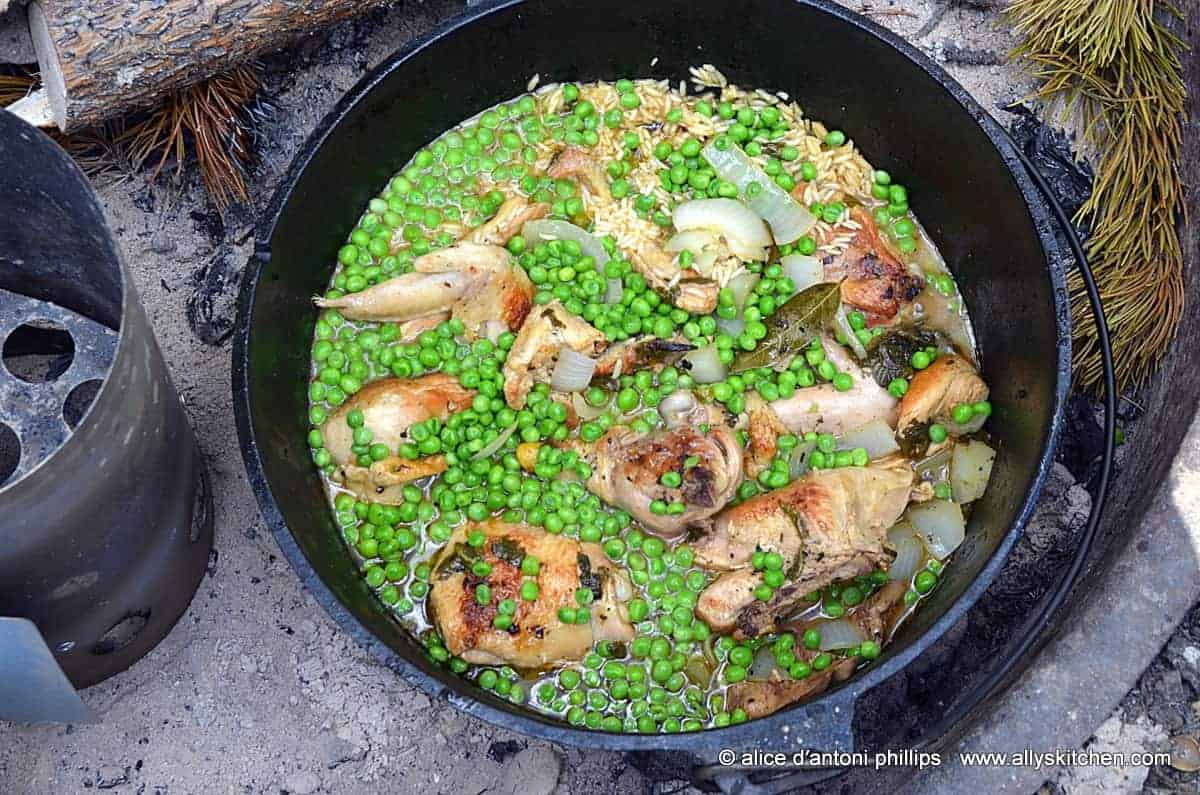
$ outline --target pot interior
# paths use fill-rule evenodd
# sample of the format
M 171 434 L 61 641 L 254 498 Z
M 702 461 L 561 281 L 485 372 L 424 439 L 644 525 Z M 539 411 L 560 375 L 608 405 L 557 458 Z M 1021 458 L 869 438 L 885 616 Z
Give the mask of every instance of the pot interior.
M 379 643 L 451 690 L 509 711 L 516 710 L 427 662 L 419 646 L 377 605 L 338 536 L 305 442 L 310 344 L 316 315 L 310 298 L 325 289 L 337 253 L 367 202 L 418 148 L 468 116 L 521 93 L 535 73 L 545 82 L 650 77 L 686 80 L 689 66 L 712 62 L 738 85 L 785 91 L 812 117 L 847 132 L 870 161 L 909 187 L 911 204 L 953 271 L 971 313 L 996 414 L 990 426 L 999 450 L 990 488 L 973 513 L 967 537 L 934 597 L 902 629 L 884 657 L 911 647 L 965 593 L 983 590 L 976 577 L 1015 527 L 1049 458 L 1048 449 L 1064 384 L 1065 319 L 1047 258 L 1019 184 L 974 115 L 918 63 L 841 11 L 782 0 L 711 1 L 667 0 L 651 3 L 584 3 L 550 0 L 531 6 L 509 5 L 431 41 L 409 56 L 384 65 L 355 89 L 314 138 L 279 196 L 259 248 L 268 252 L 244 312 L 249 426 L 279 516 L 325 587 Z

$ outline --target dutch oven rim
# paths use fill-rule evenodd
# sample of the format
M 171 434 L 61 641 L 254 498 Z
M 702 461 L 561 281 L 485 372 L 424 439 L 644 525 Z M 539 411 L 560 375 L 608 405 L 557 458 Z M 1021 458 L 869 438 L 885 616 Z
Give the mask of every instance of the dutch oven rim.
M 827 694 L 793 708 L 730 727 L 686 733 L 646 735 L 603 732 L 574 727 L 521 707 L 497 708 L 480 696 L 449 688 L 383 643 L 336 597 L 301 550 L 284 518 L 265 473 L 251 421 L 248 371 L 249 319 L 262 269 L 270 257 L 270 241 L 287 202 L 313 158 L 354 107 L 410 58 L 487 16 L 526 4 L 530 0 L 498 0 L 465 10 L 392 53 L 358 81 L 319 122 L 293 158 L 256 230 L 255 250 L 246 267 L 240 290 L 232 350 L 233 405 L 243 460 L 261 512 L 285 557 L 313 596 L 338 626 L 381 662 L 432 698 L 446 699 L 458 709 L 494 725 L 540 739 L 588 749 L 620 751 L 647 750 L 698 751 L 704 749 L 750 747 L 798 722 L 799 713 L 816 705 L 815 721 L 828 723 L 830 713 L 845 715 L 832 719 L 849 727 L 855 699 L 900 672 L 955 625 L 974 605 L 993 582 L 1032 515 L 1047 478 L 1063 426 L 1066 397 L 1070 386 L 1071 326 L 1065 276 L 1057 256 L 1050 214 L 1023 166 L 1009 136 L 959 83 L 915 46 L 870 19 L 827 0 L 787 0 L 824 13 L 893 48 L 934 81 L 975 121 L 999 154 L 1022 197 L 1043 251 L 1054 304 L 1057 358 L 1052 413 L 1039 456 L 1018 513 L 986 563 L 942 615 L 913 642 Z

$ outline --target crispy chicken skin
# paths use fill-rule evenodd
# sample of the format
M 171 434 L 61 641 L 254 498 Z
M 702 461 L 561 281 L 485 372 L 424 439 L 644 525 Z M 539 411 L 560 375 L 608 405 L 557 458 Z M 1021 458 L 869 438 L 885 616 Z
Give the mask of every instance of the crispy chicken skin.
M 388 504 L 398 504 L 403 501 L 402 488 L 404 483 L 444 471 L 447 465 L 443 456 L 427 457 L 413 462 L 394 455 L 399 445 L 407 439 L 408 427 L 433 417 L 444 418 L 469 406 L 475 393 L 460 386 L 457 378 L 443 374 L 431 374 L 415 379 L 386 378 L 370 382 L 331 414 L 321 428 L 326 450 L 330 453 L 336 468 L 332 477 L 363 499 Z M 345 419 L 354 410 L 362 411 L 365 427 L 372 432 L 372 443 L 383 443 L 394 454 L 368 467 L 359 467 L 353 449 L 353 430 Z
M 899 406 L 897 429 L 899 435 L 904 435 L 913 425 L 949 421 L 954 406 L 965 403 L 970 404 L 987 399 L 989 392 L 987 385 L 968 361 L 957 355 L 943 353 L 926 368 L 915 374 L 906 393 Z
M 428 603 L 432 620 L 450 652 L 473 664 L 495 665 L 506 664 L 522 670 L 536 670 L 581 659 L 598 640 L 631 641 L 634 634 L 624 603 L 632 596 L 632 587 L 624 573 L 610 563 L 598 545 L 573 541 L 530 526 L 492 520 L 459 528 L 436 557 Z M 582 624 L 564 624 L 557 615 L 560 607 L 577 605 L 576 591 L 587 586 L 595 598 L 590 606 L 591 620 Z M 502 599 L 516 602 L 512 626 L 502 630 L 493 625 Z M 531 555 L 541 564 L 536 579 L 522 574 L 520 564 L 525 555 Z M 519 592 L 522 582 L 533 578 L 540 589 L 535 601 L 523 600 Z M 491 587 L 491 599 L 486 605 L 477 602 L 476 587 L 485 582 Z M 486 579 L 471 571 L 471 564 L 481 558 L 492 566 Z M 466 543 L 469 533 L 480 530 L 486 539 L 479 549 Z
M 718 516 L 710 533 L 693 546 L 700 564 L 716 570 L 729 570 L 699 596 L 697 612 L 716 632 L 735 629 L 741 637 L 754 637 L 772 630 L 777 617 L 785 615 L 803 596 L 834 581 L 866 574 L 887 560 L 889 554 L 884 545 L 886 530 L 895 523 L 907 505 L 914 474 L 907 465 L 876 465 L 812 471 L 782 489 L 754 497 Z M 778 551 L 783 557 L 788 578 L 767 603 L 756 600 L 752 592 L 760 577 L 747 569 L 754 549 Z
M 332 299 L 316 298 L 317 306 L 337 309 L 344 316 L 353 320 L 407 322 L 447 314 L 464 322 L 468 338 L 485 336 L 493 340 L 505 331 L 519 328 L 532 307 L 534 288 L 524 271 L 505 248 L 465 241 L 418 257 L 413 263 L 414 271 L 379 283 L 359 292 Z
M 827 337 L 824 342 L 825 355 L 840 371 L 850 373 L 853 379 L 853 388 L 841 393 L 830 383 L 796 390 L 791 397 L 773 401 L 770 406 L 784 426 L 793 433 L 802 434 L 811 431 L 840 435 L 880 418 L 894 428 L 896 424 L 897 401 L 852 359 L 842 346 Z
M 708 519 L 732 499 L 742 479 L 743 463 L 741 448 L 731 430 L 721 422 L 721 414 L 711 406 L 699 402 L 689 390 L 676 390 L 657 407 L 667 427 L 643 435 L 627 426 L 615 425 L 593 445 L 578 443 L 573 446 L 594 466 L 587 487 L 604 501 L 627 511 L 649 531 L 665 538 L 674 538 Z M 676 514 L 654 514 L 649 507 L 654 500 L 685 505 L 683 512 Z M 660 481 L 667 472 L 679 473 L 680 484 L 670 488 Z
M 565 309 L 559 301 L 555 300 L 532 310 L 521 327 L 508 354 L 503 367 L 505 396 L 509 406 L 517 410 L 524 408 L 528 394 L 536 382 L 549 382 L 560 351 L 564 345 L 581 354 L 594 357 L 605 347 L 606 341 L 603 333 Z
M 774 671 L 770 679 L 763 681 L 744 681 L 730 687 L 727 694 L 729 709 L 743 708 L 751 719 L 769 715 L 788 705 L 811 698 L 827 689 L 832 682 L 846 680 L 857 667 L 857 660 L 846 659 L 821 672 L 814 672 L 804 679 L 793 679 Z M 867 638 L 880 644 L 884 639 L 884 633 L 901 602 L 908 583 L 892 581 L 846 615 L 846 619 L 859 627 Z M 796 659 L 810 662 L 820 652 L 797 646 L 795 650 Z M 796 631 L 801 634 L 806 627 L 797 627 Z
M 826 280 L 841 282 L 841 295 L 844 303 L 860 310 L 866 315 L 869 325 L 878 325 L 890 322 L 905 303 L 911 302 L 923 288 L 923 280 L 908 269 L 881 234 L 870 212 L 860 206 L 851 212 L 851 218 L 861 226 L 846 249 L 842 254 L 826 256 L 823 261 Z
M 484 245 L 503 246 L 513 237 L 519 233 L 526 222 L 542 218 L 550 213 L 552 207 L 546 203 L 532 203 L 519 195 L 505 201 L 491 219 L 466 234 L 462 239 L 468 242 Z

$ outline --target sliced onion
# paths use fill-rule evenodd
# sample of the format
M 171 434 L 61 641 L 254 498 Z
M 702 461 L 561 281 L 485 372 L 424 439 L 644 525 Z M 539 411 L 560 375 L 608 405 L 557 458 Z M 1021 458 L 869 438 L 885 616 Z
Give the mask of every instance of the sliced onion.
M 987 486 L 996 454 L 991 447 L 979 440 L 956 444 L 953 451 L 951 461 L 950 482 L 955 502 L 962 504 L 974 501 L 982 496 Z
M 738 308 L 739 316 L 747 298 L 760 279 L 759 275 L 748 271 L 744 271 L 731 278 L 726 287 L 731 291 L 734 301 L 734 305 Z
M 742 315 L 744 304 L 761 277 L 757 274 L 743 270 L 729 280 L 725 286 L 731 291 L 737 314 L 734 318 L 728 318 L 716 317 L 719 329 L 735 338 L 743 332 L 745 327 L 745 322 Z
M 900 581 L 909 581 L 917 573 L 926 556 L 924 546 L 912 525 L 906 522 L 901 522 L 889 529 L 887 533 L 888 542 L 896 550 L 896 556 L 888 571 L 890 579 Z
M 613 278 L 607 280 L 607 288 L 605 298 L 605 303 L 610 304 L 618 304 L 622 300 L 624 293 L 622 280 L 618 278 Z
M 861 360 L 865 359 L 867 354 L 865 348 L 857 336 L 854 329 L 850 323 L 843 304 L 839 304 L 838 308 L 835 314 L 834 320 L 836 328 L 847 338 L 847 343 L 856 356 Z
M 572 240 L 578 243 L 584 255 L 592 257 L 595 261 L 597 269 L 601 269 L 609 261 L 610 257 L 600 240 L 576 225 L 560 220 L 533 220 L 525 223 L 522 229 L 522 236 L 532 244 L 543 241 L 562 240 Z
M 809 457 L 816 446 L 816 442 L 807 442 L 798 445 L 794 448 L 789 458 L 789 474 L 791 479 L 794 480 L 804 474 L 809 470 Z
M 751 681 L 768 681 L 772 673 L 779 668 L 771 645 L 765 643 L 755 654 L 750 665 L 747 670 L 746 678 Z
M 697 254 L 696 254 L 691 264 L 691 268 L 702 275 L 707 276 L 711 274 L 713 268 L 719 257 L 719 252 L 715 249 L 707 249 Z
M 745 260 L 763 260 L 766 256 L 766 250 L 771 244 L 771 236 L 762 219 L 741 202 L 731 199 L 716 198 L 694 200 L 678 205 L 673 214 L 673 224 L 679 231 L 704 230 L 716 232 L 724 237 L 729 248 L 734 254 Z
M 912 506 L 907 513 L 907 517 L 922 538 L 929 553 L 939 560 L 945 560 L 961 544 L 965 537 L 965 521 L 959 505 L 951 500 L 935 499 L 928 502 Z
M 843 434 L 838 440 L 838 449 L 851 450 L 858 448 L 865 448 L 870 459 L 874 460 L 895 452 L 900 449 L 892 429 L 885 421 L 877 419 Z
M 717 322 L 718 328 L 725 333 L 735 338 L 739 336 L 745 329 L 745 321 L 739 314 L 737 317 L 728 319 L 718 317 Z
M 471 457 L 473 461 L 489 457 L 502 448 L 509 438 L 513 435 L 517 428 L 517 424 L 515 423 L 503 431 L 491 442 Z
M 825 281 L 823 267 L 819 260 L 813 256 L 797 254 L 790 254 L 780 259 L 780 264 L 786 277 L 790 278 L 795 284 L 795 291 L 798 292 Z
M 838 619 L 821 621 L 814 624 L 820 633 L 820 651 L 827 651 L 851 648 L 861 645 L 868 638 L 857 625 L 843 618 Z
M 717 345 L 713 343 L 689 352 L 683 357 L 691 366 L 690 374 L 696 383 L 703 384 L 713 383 L 724 380 L 727 374 L 727 367 L 721 362 Z
M 680 232 L 667 241 L 663 248 L 668 252 L 676 253 L 686 250 L 690 251 L 694 254 L 698 254 L 705 249 L 719 242 L 719 237 L 715 232 L 705 229 L 692 229 L 692 230 Z
M 580 392 L 573 392 L 571 395 L 571 403 L 577 415 L 583 420 L 591 420 L 596 418 L 606 412 L 606 406 L 595 407 L 589 404 Z
M 596 361 L 575 351 L 568 346 L 563 346 L 560 350 L 557 362 L 552 374 L 551 385 L 556 391 L 569 392 L 581 391 L 589 385 L 597 365 Z
M 752 161 L 737 145 L 731 144 L 724 150 L 718 149 L 714 142 L 710 142 L 704 149 L 702 153 L 719 177 L 734 184 L 748 206 L 767 223 L 777 244 L 792 243 L 809 231 L 816 222 L 816 218 L 781 188 Z M 753 197 L 747 196 L 747 187 L 752 183 L 757 183 L 762 189 Z

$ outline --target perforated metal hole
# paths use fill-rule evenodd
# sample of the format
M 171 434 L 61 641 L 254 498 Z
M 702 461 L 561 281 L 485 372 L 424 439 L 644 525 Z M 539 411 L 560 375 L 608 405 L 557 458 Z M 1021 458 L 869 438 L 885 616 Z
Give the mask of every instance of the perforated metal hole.
M 75 354 L 75 343 L 70 333 L 60 324 L 47 320 L 32 320 L 15 328 L 5 340 L 0 355 L 6 368 L 16 378 L 31 383 L 44 383 L 56 380 L 70 368 Z
M 8 425 L 0 423 L 0 485 L 4 484 L 16 471 L 19 465 L 21 457 L 21 445 L 18 436 Z
M 108 630 L 92 648 L 92 653 L 98 655 L 110 654 L 123 648 L 133 641 L 136 637 L 147 625 L 152 611 L 148 608 L 127 615 Z
M 74 387 L 68 395 L 63 406 L 63 417 L 68 426 L 72 429 L 76 428 L 93 402 L 103 384 L 102 380 L 92 379 L 81 383 Z

